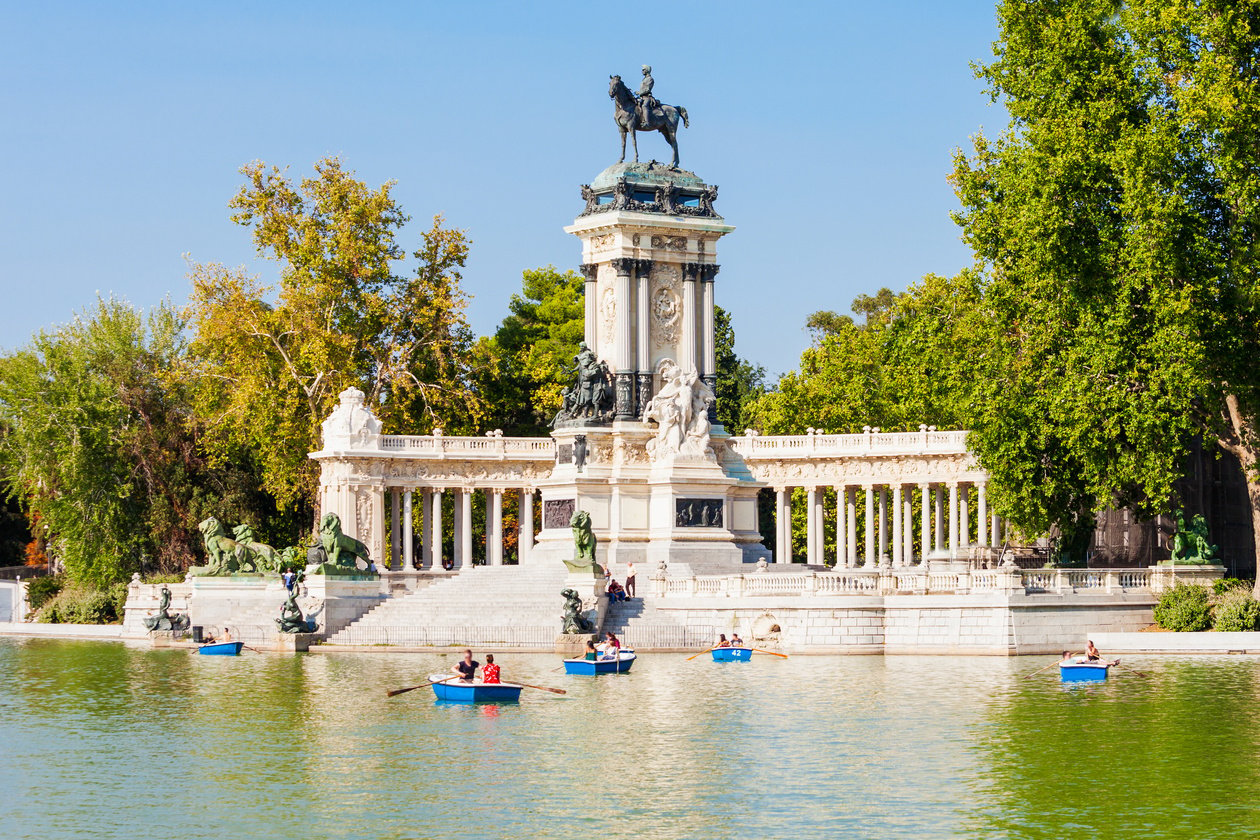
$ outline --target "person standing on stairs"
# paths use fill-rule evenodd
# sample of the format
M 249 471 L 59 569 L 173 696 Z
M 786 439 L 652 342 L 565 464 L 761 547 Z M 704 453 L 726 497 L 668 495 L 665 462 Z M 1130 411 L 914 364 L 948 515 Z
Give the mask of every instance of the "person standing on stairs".
M 627 563 L 626 574 L 625 590 L 628 598 L 634 598 L 636 594 L 635 584 L 636 578 L 636 568 L 634 562 L 632 561 Z

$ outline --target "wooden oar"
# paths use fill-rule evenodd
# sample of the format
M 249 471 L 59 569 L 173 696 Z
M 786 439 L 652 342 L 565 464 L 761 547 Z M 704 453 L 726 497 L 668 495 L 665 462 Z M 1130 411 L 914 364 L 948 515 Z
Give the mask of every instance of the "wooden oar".
M 430 686 L 438 682 L 445 682 L 447 678 L 442 679 L 444 680 L 430 681 L 420 685 L 387 691 L 387 697 L 391 697 L 418 689 Z
M 1138 676 L 1144 678 L 1149 678 L 1149 675 L 1134 669 L 1121 665 L 1119 659 L 1112 662 L 1113 666 L 1121 668 Z
M 699 656 L 717 649 L 716 646 L 700 652 L 692 656 L 688 657 L 685 661 L 690 661 Z
M 243 649 L 258 653 L 264 653 L 256 648 L 251 647 L 247 645 L 242 645 Z
M 524 684 L 517 684 L 523 686 L 521 687 L 529 688 L 551 692 L 557 694 L 563 695 L 568 694 L 566 690 L 534 685 Z
M 752 651 L 766 654 L 778 656 L 782 658 L 789 658 L 788 655 L 766 650 L 753 648 Z
M 1056 661 L 1024 676 L 1023 678 L 1026 679 L 1041 673 L 1049 668 L 1075 656 L 1080 654 L 1079 653 L 1071 653 L 1066 657 Z

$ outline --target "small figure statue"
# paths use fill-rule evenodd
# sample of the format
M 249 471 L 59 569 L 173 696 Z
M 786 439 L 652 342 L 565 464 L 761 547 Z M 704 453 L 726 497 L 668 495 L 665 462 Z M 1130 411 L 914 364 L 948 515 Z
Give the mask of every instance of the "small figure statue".
M 570 523 L 575 545 L 574 557 L 573 561 L 565 560 L 566 565 L 570 571 L 581 572 L 591 572 L 594 576 L 599 577 L 603 575 L 603 568 L 597 563 L 596 556 L 597 540 L 593 532 L 590 514 L 582 510 L 577 510 L 571 516 Z
M 296 601 L 297 595 L 297 586 L 288 591 L 288 595 L 282 607 L 280 617 L 276 622 L 279 632 L 292 634 L 299 633 L 315 633 L 317 628 L 314 621 L 308 620 L 304 617 L 301 610 Z
M 357 560 L 361 559 L 366 563 L 369 572 L 374 572 L 375 568 L 370 558 L 368 548 L 361 542 L 342 533 L 339 515 L 330 512 L 321 517 L 318 535 L 318 542 L 308 550 L 307 558 L 309 563 L 321 566 L 327 566 L 352 571 L 357 570 Z
M 652 94 L 654 80 L 651 74 L 651 66 L 644 64 L 642 68 L 643 78 L 637 96 L 637 109 L 639 116 L 639 130 L 652 130 L 653 111 L 659 104 Z
M 575 377 L 575 384 L 564 392 L 562 409 L 556 416 L 553 426 L 565 420 L 583 419 L 604 421 L 611 417 L 612 407 L 612 390 L 609 384 L 610 375 L 606 364 L 600 361 L 585 342 L 581 342 L 574 360 L 574 368 L 565 371 Z
M 148 630 L 152 631 L 159 630 L 163 631 L 178 630 L 186 630 L 190 624 L 189 616 L 185 614 L 178 614 L 172 615 L 169 611 L 172 595 L 170 589 L 164 584 L 160 591 L 158 611 L 154 616 L 144 619 L 144 623 Z
M 657 367 L 662 380 L 661 388 L 644 409 L 643 421 L 655 421 L 658 427 L 655 438 L 648 443 L 649 454 L 653 462 L 668 455 L 681 455 L 695 457 L 709 457 L 713 454 L 710 445 L 710 425 L 707 415 L 709 403 L 714 399 L 713 392 L 694 369 L 684 371 L 671 359 L 663 359 Z
M 1205 519 L 1201 514 L 1197 514 L 1191 519 L 1191 523 L 1187 528 L 1184 510 L 1178 509 L 1175 514 L 1176 528 L 1173 538 L 1169 564 L 1196 565 L 1206 565 L 1214 562 L 1218 548 L 1209 542 L 1209 529 Z
M 580 596 L 575 590 L 566 587 L 561 594 L 564 599 L 563 630 L 564 634 L 577 634 L 594 632 L 594 624 L 584 616 Z

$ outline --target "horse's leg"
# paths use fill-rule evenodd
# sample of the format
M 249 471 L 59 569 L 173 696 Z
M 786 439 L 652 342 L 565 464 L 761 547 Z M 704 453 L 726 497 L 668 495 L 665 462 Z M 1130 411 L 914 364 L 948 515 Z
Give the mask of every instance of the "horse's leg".
M 671 167 L 675 169 L 679 168 L 679 153 L 676 138 L 676 131 L 670 130 L 670 126 L 667 124 L 660 129 L 673 150 L 673 157 Z
M 626 128 L 619 123 L 621 146 L 621 154 L 618 163 L 624 162 L 626 139 Z
M 637 149 L 637 130 L 631 127 L 631 132 L 633 144 L 634 152 L 634 161 L 635 163 L 639 162 L 638 154 Z

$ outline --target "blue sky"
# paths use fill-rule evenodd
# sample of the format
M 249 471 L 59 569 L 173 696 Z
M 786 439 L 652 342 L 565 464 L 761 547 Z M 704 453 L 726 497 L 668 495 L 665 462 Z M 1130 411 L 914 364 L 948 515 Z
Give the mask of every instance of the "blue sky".
M 269 278 L 275 269 L 255 258 L 248 231 L 229 222 L 226 204 L 241 182 L 239 167 L 256 158 L 306 175 L 315 159 L 335 153 L 369 183 L 397 180 L 395 195 L 412 217 L 410 245 L 435 212 L 468 231 L 474 243 L 464 281 L 475 331 L 493 332 L 524 269 L 547 264 L 576 267 L 579 243 L 561 230 L 582 208 L 578 188 L 616 160 L 619 145 L 606 85 L 610 72 L 634 81 L 641 63 L 653 64 L 658 98 L 687 107 L 693 123 L 679 135 L 683 166 L 722 188 L 717 208 L 738 229 L 721 243 L 717 301 L 734 313 L 738 351 L 776 374 L 792 368 L 808 342 L 803 319 L 817 309 L 847 310 L 852 297 L 886 286 L 901 290 L 927 272 L 952 273 L 972 261 L 948 215 L 957 203 L 947 183 L 951 152 L 981 128 L 995 134 L 1005 120 L 972 76 L 969 61 L 989 59 L 996 32 L 992 2 L 670 3 L 69 3 L 0 1 L 0 347 L 18 347 L 40 328 L 66 321 L 101 292 L 147 306 L 166 297 L 181 304 L 187 296 L 185 252 L 195 261 L 245 264 Z M 641 157 L 667 159 L 668 147 L 658 135 L 640 136 Z

